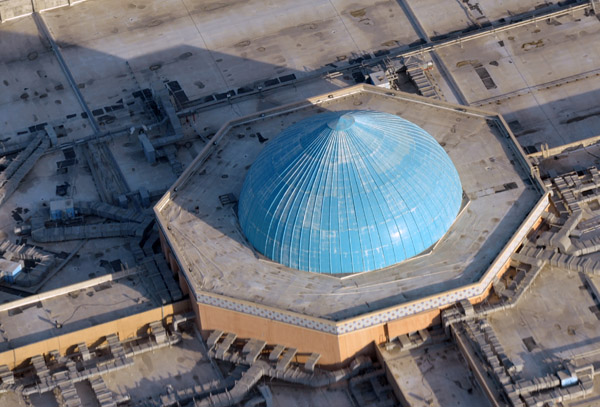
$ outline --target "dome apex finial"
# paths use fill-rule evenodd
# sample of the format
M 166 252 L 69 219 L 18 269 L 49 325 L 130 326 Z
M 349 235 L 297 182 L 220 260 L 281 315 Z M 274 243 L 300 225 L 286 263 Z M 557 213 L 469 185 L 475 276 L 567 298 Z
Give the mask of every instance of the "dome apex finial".
M 354 117 L 351 113 L 347 113 L 343 115 L 328 122 L 327 125 L 330 129 L 340 131 L 346 130 L 352 126 L 356 122 Z

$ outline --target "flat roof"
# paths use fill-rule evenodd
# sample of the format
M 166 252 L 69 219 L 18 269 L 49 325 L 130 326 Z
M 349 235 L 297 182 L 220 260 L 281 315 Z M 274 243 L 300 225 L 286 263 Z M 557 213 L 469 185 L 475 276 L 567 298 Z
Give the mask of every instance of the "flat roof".
M 488 319 L 507 355 L 514 363 L 523 365 L 522 378 L 538 377 L 555 371 L 549 360 L 577 360 L 578 364 L 597 363 L 600 332 L 598 317 L 595 313 L 598 308 L 598 303 L 591 290 L 580 273 L 570 272 L 547 264 L 535 281 L 535 289 L 525 293 L 517 305 L 511 309 L 491 314 Z M 587 277 L 596 284 L 600 282 L 596 276 Z M 583 257 L 596 260 L 597 254 Z
M 118 280 L 108 281 L 86 288 L 62 294 L 46 299 L 0 312 L 1 333 L 0 352 L 23 346 L 57 336 L 114 320 L 154 308 L 161 305 L 152 300 L 140 276 L 134 274 Z M 55 324 L 56 320 L 60 324 L 60 328 Z
M 457 288 L 478 281 L 519 227 L 543 194 L 521 160 L 514 144 L 492 119 L 494 114 L 470 113 L 465 109 L 398 92 L 393 92 L 363 85 L 359 85 L 330 95 L 238 120 L 224 130 L 221 137 L 205 150 L 155 208 L 159 222 L 194 292 L 207 292 L 336 321 Z M 239 196 L 246 172 L 264 145 L 253 135 L 259 131 L 267 140 L 275 137 L 282 129 L 303 118 L 327 110 L 344 110 L 349 109 L 370 109 L 396 114 L 422 127 L 444 147 L 455 164 L 469 202 L 445 236 L 437 244 L 432 252 L 384 269 L 338 278 L 290 269 L 262 258 L 249 247 L 239 227 L 233 205 L 221 205 L 219 197 L 230 193 Z
M 468 102 L 472 105 L 495 111 L 503 115 L 522 146 L 538 146 L 542 142 L 554 147 L 600 134 L 600 115 L 596 106 L 600 91 L 600 46 L 597 16 L 583 9 L 574 11 L 564 10 L 564 14 L 471 40 L 468 45 L 458 44 L 446 46 L 437 51 Z M 483 79 L 487 74 L 493 83 Z
M 389 373 L 386 377 L 399 389 L 409 405 L 437 407 L 452 406 L 484 406 L 489 404 L 480 388 L 473 383 L 469 369 L 462 359 L 456 345 L 448 342 L 442 342 L 403 351 L 397 346 L 389 350 L 383 345 L 379 345 L 378 351 Z

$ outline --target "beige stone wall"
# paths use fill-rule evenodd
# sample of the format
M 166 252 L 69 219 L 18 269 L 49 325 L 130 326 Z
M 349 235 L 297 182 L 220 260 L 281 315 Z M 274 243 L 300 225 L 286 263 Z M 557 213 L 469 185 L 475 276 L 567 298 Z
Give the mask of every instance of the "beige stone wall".
M 441 310 L 437 309 L 420 313 L 407 318 L 391 321 L 388 324 L 388 330 L 390 338 L 427 328 L 440 323 L 440 316 Z
M 338 336 L 339 340 L 340 356 L 339 360 L 338 360 L 333 363 L 345 365 L 354 357 L 358 354 L 365 354 L 363 353 L 373 354 L 374 351 L 373 346 L 374 343 L 382 343 L 386 341 L 386 325 L 385 323 Z
M 48 353 L 53 350 L 58 350 L 62 355 L 71 351 L 77 343 L 85 342 L 89 347 L 98 344 L 107 335 L 113 333 L 117 334 L 121 340 L 130 339 L 138 336 L 138 332 L 151 322 L 159 320 L 164 320 L 168 323 L 172 322 L 173 315 L 185 312 L 190 309 L 190 302 L 186 300 L 170 304 L 109 322 L 44 340 L 0 353 L 0 365 L 8 365 L 11 369 L 21 364 L 33 356 Z
M 60 7 L 70 6 L 87 0 L 0 0 L 0 22 L 6 21 L 12 19 L 23 17 L 31 14 L 35 11 L 40 12 Z
M 28 15 L 33 12 L 33 4 L 31 0 L 7 0 L 9 1 L 0 2 L 0 22 L 19 17 Z
M 175 277 L 178 282 L 184 296 L 190 296 L 190 289 L 185 278 L 185 277 L 180 269 L 176 259 L 165 238 L 165 236 L 161 229 L 159 231 L 159 236 L 162 250 L 165 257 L 169 266 Z
M 208 305 L 196 303 L 195 310 L 198 316 L 197 322 L 205 338 L 213 330 L 221 330 L 225 332 L 233 332 L 242 338 L 259 338 L 270 344 L 279 344 L 296 348 L 302 353 L 310 353 L 314 352 L 322 354 L 319 364 L 335 367 L 346 364 L 358 354 L 365 353 L 373 354 L 373 343 L 384 343 L 388 339 L 400 335 L 429 327 L 439 322 L 440 310 L 434 310 L 422 313 L 416 315 L 341 335 L 330 334 L 289 324 Z
M 298 348 L 298 352 L 310 353 L 315 352 L 323 355 L 319 363 L 330 365 L 338 363 L 343 360 L 340 351 L 340 343 L 337 335 L 329 334 L 280 322 L 208 305 L 196 303 L 196 314 L 200 317 L 196 319 L 205 338 L 210 330 L 221 330 L 225 332 L 233 332 L 242 338 L 254 338 L 261 339 L 270 344 L 280 344 L 290 347 Z

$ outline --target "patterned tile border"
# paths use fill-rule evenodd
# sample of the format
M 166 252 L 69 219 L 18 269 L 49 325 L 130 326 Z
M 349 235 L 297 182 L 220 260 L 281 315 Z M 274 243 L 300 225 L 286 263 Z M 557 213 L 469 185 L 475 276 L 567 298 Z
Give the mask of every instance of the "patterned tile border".
M 501 270 L 546 208 L 549 203 L 549 194 L 545 194 L 525 220 L 517 232 L 510 240 L 479 282 L 460 290 L 454 291 L 396 307 L 360 317 L 345 321 L 337 322 L 316 318 L 309 318 L 299 313 L 279 311 L 253 304 L 203 293 L 197 295 L 196 300 L 200 303 L 264 318 L 297 326 L 337 335 L 344 334 L 413 315 L 421 312 L 435 309 L 452 304 L 458 301 L 482 295 L 492 281 Z
M 252 304 L 238 302 L 234 300 L 205 294 L 200 294 L 195 297 L 198 303 L 204 304 L 269 319 L 323 332 L 334 334 L 338 333 L 336 330 L 336 323 L 332 321 L 328 321 L 323 319 L 309 319 L 300 314 L 282 312 L 271 309 L 265 308 Z

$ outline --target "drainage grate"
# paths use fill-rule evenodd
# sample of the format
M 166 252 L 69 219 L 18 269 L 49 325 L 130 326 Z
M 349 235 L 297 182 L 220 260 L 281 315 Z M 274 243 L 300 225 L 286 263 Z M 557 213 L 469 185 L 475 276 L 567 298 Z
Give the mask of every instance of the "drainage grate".
M 277 79 L 271 79 L 264 82 L 264 86 L 267 87 L 273 86 L 279 84 L 279 80 Z
M 497 88 L 497 86 L 491 77 L 489 73 L 486 68 L 479 63 L 475 64 L 473 64 L 473 67 L 483 83 L 487 90 Z
M 537 348 L 538 348 L 538 346 L 535 340 L 532 337 L 528 337 L 523 339 L 523 343 L 524 343 L 528 351 L 530 352 Z
M 295 74 L 288 74 L 290 75 L 286 75 L 279 77 L 279 81 L 282 83 L 291 81 L 296 79 L 296 78 Z
M 226 206 L 225 205 L 237 203 L 237 199 L 235 198 L 234 194 L 230 193 L 222 195 L 219 196 L 219 200 L 222 206 Z

